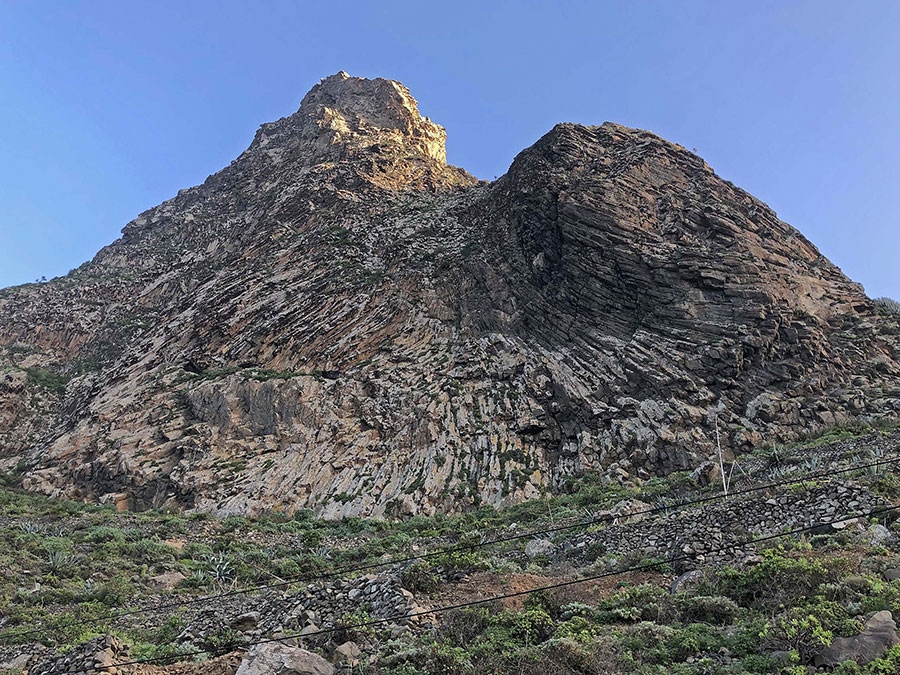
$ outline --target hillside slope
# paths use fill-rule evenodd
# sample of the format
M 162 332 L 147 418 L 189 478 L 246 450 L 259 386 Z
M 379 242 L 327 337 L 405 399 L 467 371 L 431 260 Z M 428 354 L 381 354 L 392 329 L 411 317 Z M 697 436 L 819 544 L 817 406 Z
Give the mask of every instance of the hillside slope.
M 496 510 L 487 505 L 458 516 L 417 517 L 393 522 L 376 519 L 318 520 L 308 510 L 253 519 L 152 511 L 118 513 L 111 507 L 53 500 L 0 486 L 0 672 L 33 675 L 227 675 L 244 674 L 262 650 L 281 650 L 319 665 L 298 673 L 388 675 L 493 675 L 500 673 L 594 675 L 720 675 L 825 672 L 814 668 L 854 660 L 837 671 L 844 675 L 884 675 L 900 668 L 900 641 L 893 618 L 900 614 L 899 428 L 847 428 L 799 446 L 771 449 L 743 458 L 728 496 L 679 472 L 632 489 L 599 484 L 596 474 L 572 483 L 562 495 Z M 274 666 L 249 672 L 283 672 Z
M 313 508 L 322 517 L 429 514 L 532 499 L 591 468 L 619 478 L 646 478 L 696 466 L 714 454 L 717 434 L 728 455 L 860 417 L 900 412 L 898 318 L 880 314 L 860 289 L 763 203 L 720 178 L 697 156 L 652 134 L 609 123 L 594 128 L 561 123 L 515 159 L 506 175 L 489 184 L 445 163 L 444 129 L 419 115 L 415 100 L 399 82 L 353 78 L 341 72 L 312 88 L 295 114 L 261 127 L 249 148 L 227 168 L 128 223 L 121 238 L 64 278 L 0 291 L 0 458 L 28 490 L 134 508 L 173 506 L 240 514 Z

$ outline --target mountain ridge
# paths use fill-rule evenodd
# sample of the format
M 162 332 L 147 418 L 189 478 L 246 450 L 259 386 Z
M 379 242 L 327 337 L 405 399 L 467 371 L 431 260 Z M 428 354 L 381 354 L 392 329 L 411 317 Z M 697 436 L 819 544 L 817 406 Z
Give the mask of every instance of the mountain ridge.
M 52 495 L 109 501 L 131 508 L 169 506 L 235 514 L 312 507 L 325 517 L 430 513 L 531 499 L 588 470 L 629 481 L 696 467 L 714 454 L 716 432 L 727 455 L 868 415 L 897 415 L 897 319 L 885 315 L 799 232 L 781 221 L 765 204 L 716 176 L 701 158 L 648 132 L 608 123 L 595 127 L 561 123 L 516 157 L 505 176 L 489 184 L 446 164 L 443 128 L 419 115 L 415 100 L 400 83 L 336 74 L 314 86 L 295 114 L 262 126 L 247 149 L 229 166 L 126 224 L 122 237 L 64 279 L 0 291 L 0 456 L 8 471 L 25 461 L 24 486 Z M 39 384 L 44 372 L 72 378 L 60 392 Z

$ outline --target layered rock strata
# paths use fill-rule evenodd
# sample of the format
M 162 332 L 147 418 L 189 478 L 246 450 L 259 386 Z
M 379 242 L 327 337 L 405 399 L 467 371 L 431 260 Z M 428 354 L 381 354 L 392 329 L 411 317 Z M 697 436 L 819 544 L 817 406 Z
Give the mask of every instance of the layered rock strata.
M 699 157 L 651 133 L 608 123 L 595 128 L 561 123 L 516 158 L 506 175 L 489 184 L 445 163 L 444 129 L 419 115 L 415 100 L 399 82 L 354 78 L 340 72 L 312 88 L 295 114 L 260 128 L 249 148 L 228 167 L 125 225 L 122 237 L 64 278 L 0 291 L 0 454 L 5 470 L 22 473 L 26 488 L 54 495 L 115 502 L 124 508 L 187 507 L 225 514 L 312 508 L 325 517 L 368 515 L 392 517 L 522 501 L 561 487 L 568 478 L 592 469 L 641 478 L 695 467 L 722 449 L 728 455 L 864 416 L 898 414 L 898 320 L 880 310 L 807 240 L 760 201 L 720 178 Z

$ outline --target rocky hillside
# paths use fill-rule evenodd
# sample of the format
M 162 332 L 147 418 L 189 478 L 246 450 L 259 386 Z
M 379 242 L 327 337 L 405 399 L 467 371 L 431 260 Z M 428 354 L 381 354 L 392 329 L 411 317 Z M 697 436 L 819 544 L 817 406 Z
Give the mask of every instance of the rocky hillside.
M 224 515 L 312 509 L 320 516 L 407 516 L 521 502 L 559 489 L 570 478 L 595 470 L 611 480 L 637 481 L 695 467 L 714 455 L 718 441 L 727 457 L 859 417 L 896 416 L 900 408 L 900 344 L 898 318 L 875 305 L 807 240 L 758 200 L 717 176 L 699 157 L 653 134 L 608 123 L 595 128 L 561 123 L 515 159 L 506 175 L 489 184 L 445 163 L 444 129 L 420 115 L 415 101 L 400 83 L 338 74 L 315 85 L 295 114 L 260 128 L 249 148 L 230 166 L 125 225 L 122 237 L 65 277 L 0 291 L 0 462 L 26 489 L 54 496 L 114 503 L 120 508 L 187 507 Z
M 602 476 L 590 474 L 568 484 L 562 494 L 497 510 L 487 505 L 461 515 L 420 516 L 393 522 L 377 519 L 320 520 L 310 510 L 254 518 L 116 511 L 113 507 L 55 500 L 0 486 L 0 673 L 7 675 L 439 675 L 669 675 L 731 675 L 779 673 L 797 675 L 834 670 L 842 675 L 885 675 L 900 672 L 900 640 L 894 619 L 900 615 L 900 427 L 843 429 L 798 447 L 773 447 L 742 458 L 726 497 L 699 472 L 677 472 L 632 488 L 603 484 Z

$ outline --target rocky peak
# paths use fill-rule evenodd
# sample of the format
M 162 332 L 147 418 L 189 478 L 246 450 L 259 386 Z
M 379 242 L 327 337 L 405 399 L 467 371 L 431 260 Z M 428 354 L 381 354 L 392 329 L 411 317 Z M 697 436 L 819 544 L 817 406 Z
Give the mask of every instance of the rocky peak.
M 446 167 L 445 128 L 420 115 L 416 101 L 405 86 L 398 82 L 381 78 L 371 79 L 353 77 L 342 71 L 322 80 L 307 93 L 295 114 L 261 127 L 251 147 L 268 153 L 287 151 L 297 160 L 308 166 L 349 161 L 377 173 L 385 174 L 388 166 L 395 177 L 446 174 L 459 177 L 460 171 Z M 401 187 L 405 180 L 392 180 L 390 187 Z
M 259 211 L 248 219 L 247 205 L 278 202 L 289 197 L 293 205 L 292 218 L 302 220 L 300 214 L 334 207 L 345 218 L 354 207 L 371 196 L 370 209 L 389 192 L 416 190 L 432 192 L 475 185 L 479 181 L 462 169 L 446 164 L 445 129 L 420 115 L 417 103 L 405 86 L 393 80 L 352 77 L 343 71 L 319 81 L 304 97 L 296 113 L 261 126 L 247 150 L 226 168 L 208 177 L 204 184 L 180 191 L 176 197 L 141 214 L 123 228 L 123 248 L 115 243 L 103 250 L 97 258 L 112 267 L 149 270 L 155 264 L 169 270 L 174 260 L 194 261 L 200 251 L 221 256 L 249 246 L 255 232 L 268 239 L 272 222 Z

